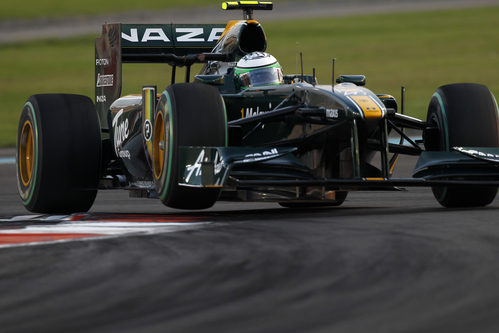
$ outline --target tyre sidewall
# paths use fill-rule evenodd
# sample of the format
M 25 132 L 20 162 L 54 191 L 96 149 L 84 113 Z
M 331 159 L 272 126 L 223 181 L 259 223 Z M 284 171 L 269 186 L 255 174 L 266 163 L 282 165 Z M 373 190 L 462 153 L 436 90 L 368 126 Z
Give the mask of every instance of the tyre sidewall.
M 426 147 L 427 150 L 449 151 L 449 133 L 447 116 L 446 112 L 447 108 L 445 96 L 442 93 L 440 88 L 433 95 L 428 108 L 427 121 L 430 125 L 438 127 L 440 131 L 439 130 L 438 144 L 434 147 Z
M 25 103 L 20 117 L 17 138 L 16 161 L 16 171 L 18 192 L 24 205 L 30 210 L 34 207 L 34 203 L 37 202 L 37 198 L 39 190 L 41 174 L 40 165 L 42 150 L 41 152 L 40 138 L 42 134 L 41 131 L 41 127 L 39 123 L 40 116 L 37 111 L 38 109 L 36 99 L 31 98 Z M 26 186 L 21 179 L 20 170 L 20 162 L 19 158 L 21 143 L 20 141 L 23 127 L 26 122 L 29 122 L 33 131 L 34 145 L 34 159 L 31 179 Z
M 439 128 L 438 142 L 433 145 L 432 147 L 426 146 L 427 150 L 449 151 L 449 133 L 447 115 L 446 113 L 447 107 L 445 96 L 440 87 L 433 95 L 428 108 L 427 121 L 431 126 L 435 126 Z M 444 204 L 445 200 L 448 195 L 448 187 L 442 186 L 432 187 L 432 192 L 439 203 Z
M 160 178 L 155 180 L 156 190 L 161 201 L 168 202 L 171 192 L 169 190 L 171 187 L 174 174 L 174 163 L 171 162 L 176 160 L 173 158 L 176 157 L 176 144 L 175 129 L 172 108 L 172 96 L 165 90 L 161 96 L 155 111 L 155 124 L 159 113 L 162 113 L 163 117 L 163 125 L 165 133 L 164 142 L 163 169 L 162 167 Z

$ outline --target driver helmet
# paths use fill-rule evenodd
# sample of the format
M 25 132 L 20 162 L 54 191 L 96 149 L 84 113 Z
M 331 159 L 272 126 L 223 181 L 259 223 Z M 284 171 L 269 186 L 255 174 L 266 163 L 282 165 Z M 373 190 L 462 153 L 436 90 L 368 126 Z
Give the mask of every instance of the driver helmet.
M 253 52 L 246 55 L 238 61 L 234 71 L 236 76 L 240 81 L 243 89 L 251 87 L 269 85 L 279 85 L 283 83 L 283 76 L 281 67 L 276 58 L 269 54 L 264 52 Z

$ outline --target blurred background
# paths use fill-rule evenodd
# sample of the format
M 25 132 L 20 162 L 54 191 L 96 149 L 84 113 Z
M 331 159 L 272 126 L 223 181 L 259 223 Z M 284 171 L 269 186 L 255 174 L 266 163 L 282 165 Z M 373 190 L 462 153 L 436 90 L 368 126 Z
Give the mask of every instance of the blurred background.
M 499 98 L 499 0 L 352 0 L 322 1 L 276 0 L 273 12 L 255 12 L 255 18 L 263 25 L 268 41 L 267 51 L 278 59 L 286 75 L 300 72 L 299 53 L 303 53 L 304 71 L 311 74 L 314 67 L 320 84 L 331 84 L 331 59 L 336 58 L 336 74 L 363 74 L 367 76 L 367 87 L 377 93 L 388 93 L 399 99 L 401 86 L 406 86 L 406 113 L 425 119 L 427 105 L 433 93 L 440 85 L 458 82 L 475 82 L 487 85 L 495 96 Z M 25 101 L 30 95 L 38 93 L 77 93 L 94 97 L 94 39 L 100 35 L 102 23 L 120 22 L 127 23 L 223 23 L 229 20 L 243 18 L 240 11 L 221 11 L 221 1 L 207 0 L 143 0 L 139 2 L 126 0 L 46 1 L 25 0 L 21 7 L 18 1 L 2 0 L 0 15 L 0 147 L 15 147 L 18 118 Z M 169 83 L 169 65 L 126 64 L 123 68 L 123 94 L 138 93 L 143 85 L 155 84 L 160 89 Z

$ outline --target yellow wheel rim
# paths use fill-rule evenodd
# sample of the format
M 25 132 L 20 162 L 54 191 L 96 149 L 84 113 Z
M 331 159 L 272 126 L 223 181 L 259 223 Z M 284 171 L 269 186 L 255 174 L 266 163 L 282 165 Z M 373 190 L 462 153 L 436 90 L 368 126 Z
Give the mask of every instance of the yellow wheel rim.
M 165 131 L 163 113 L 159 112 L 156 117 L 154 126 L 153 137 L 153 152 L 152 156 L 153 162 L 153 169 L 155 178 L 158 179 L 160 178 L 163 170 L 164 164 L 164 154 L 166 145 L 165 138 Z
M 24 186 L 28 186 L 31 180 L 33 170 L 34 156 L 34 140 L 33 129 L 30 122 L 26 121 L 23 126 L 21 133 L 19 149 L 19 170 L 22 182 Z

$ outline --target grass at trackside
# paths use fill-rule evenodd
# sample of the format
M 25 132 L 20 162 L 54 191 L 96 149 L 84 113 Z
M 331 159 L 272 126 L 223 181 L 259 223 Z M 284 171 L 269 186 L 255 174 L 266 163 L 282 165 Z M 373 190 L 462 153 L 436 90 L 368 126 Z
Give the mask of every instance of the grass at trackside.
M 142 0 L 138 1 L 134 0 L 90 0 L 80 1 L 68 0 L 64 1 L 58 0 L 24 0 L 20 6 L 19 1 L 11 0 L 2 0 L 0 15 L 0 20 L 22 19 L 47 18 L 82 15 L 90 15 L 138 10 L 150 10 L 172 8 L 176 7 L 213 6 L 220 6 L 222 1 L 216 0 Z
M 283 27 L 276 25 L 266 26 L 267 37 L 271 40 L 269 51 L 275 55 L 285 67 L 285 72 L 298 70 L 297 56 L 291 57 L 287 53 L 303 52 L 305 71 L 310 73 L 315 65 L 320 83 L 331 83 L 331 58 L 336 57 L 336 74 L 365 74 L 367 78 L 367 87 L 375 92 L 393 94 L 397 99 L 400 95 L 400 85 L 406 85 L 407 110 L 414 116 L 425 117 L 429 99 L 438 86 L 449 83 L 462 82 L 474 82 L 486 84 L 497 98 L 499 97 L 499 7 L 491 8 L 365 16 L 335 19 L 307 21 L 305 31 L 300 24 L 290 24 Z M 284 48 L 289 45 L 289 51 Z
M 305 72 L 311 73 L 314 65 L 320 82 L 326 84 L 331 82 L 330 62 L 334 56 L 337 60 L 336 74 L 365 74 L 367 78 L 367 87 L 377 93 L 388 93 L 398 97 L 402 83 L 407 89 L 406 101 L 407 111 L 413 116 L 424 117 L 430 97 L 439 85 L 455 82 L 479 82 L 487 85 L 499 99 L 499 18 L 499 7 L 489 8 L 417 13 L 392 14 L 297 21 L 290 23 L 263 23 L 268 39 L 268 51 L 275 55 L 283 66 L 285 73 L 299 72 L 297 53 L 303 51 Z M 93 51 L 93 36 L 71 40 L 47 41 L 0 46 L 1 79 L 0 84 L 0 146 L 14 146 L 19 113 L 27 97 L 33 93 L 52 92 L 78 93 L 93 97 L 94 82 Z M 167 65 L 148 65 L 126 64 L 124 68 L 124 93 L 138 92 L 144 84 L 156 84 L 160 89 L 169 83 L 169 69 Z M 178 78 L 184 73 L 181 69 Z
M 206 6 L 212 8 L 221 8 L 221 3 L 227 0 L 121 0 L 67 0 L 63 1 L 59 0 L 24 0 L 21 6 L 18 0 L 2 0 L 0 15 L 0 21 L 5 20 L 47 18 L 56 18 L 70 16 L 80 16 L 132 11 L 149 11 L 160 10 L 170 8 L 178 8 Z M 273 0 L 274 4 L 281 2 L 291 0 Z

